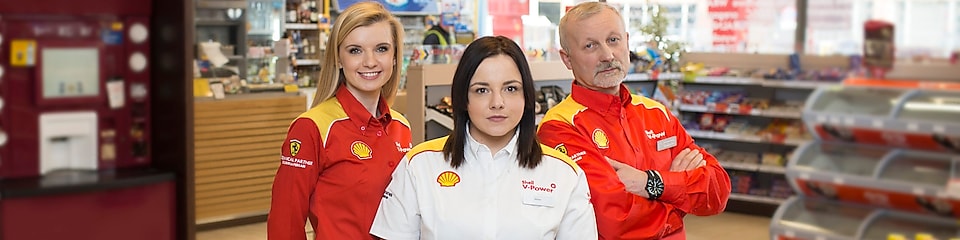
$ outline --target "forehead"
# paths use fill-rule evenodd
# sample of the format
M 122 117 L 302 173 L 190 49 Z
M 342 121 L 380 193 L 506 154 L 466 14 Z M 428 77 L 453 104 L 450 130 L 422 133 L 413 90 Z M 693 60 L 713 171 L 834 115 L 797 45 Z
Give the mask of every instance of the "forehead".
M 493 83 L 496 82 L 503 82 L 511 80 L 521 80 L 519 69 L 513 59 L 503 54 L 498 55 L 486 58 L 480 63 L 470 83 L 481 82 Z
M 389 23 L 385 21 L 381 21 L 370 25 L 360 26 L 349 32 L 340 46 L 355 45 L 374 45 L 382 43 L 391 43 L 393 39 L 391 29 Z
M 599 12 L 590 16 L 573 19 L 570 30 L 569 28 L 570 36 L 574 39 L 579 40 L 605 37 L 612 34 L 621 34 L 625 32 L 622 20 L 619 15 L 613 12 L 609 9 L 604 9 Z

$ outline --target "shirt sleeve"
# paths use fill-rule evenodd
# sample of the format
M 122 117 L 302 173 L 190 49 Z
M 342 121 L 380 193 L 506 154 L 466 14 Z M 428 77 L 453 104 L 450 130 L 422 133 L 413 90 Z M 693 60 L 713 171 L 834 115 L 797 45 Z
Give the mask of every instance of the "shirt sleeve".
M 695 144 L 693 140 L 675 117 L 671 115 L 673 126 L 678 138 L 678 146 L 673 148 L 671 156 L 676 156 L 681 151 L 686 148 L 698 150 L 703 154 L 706 166 L 689 171 L 677 172 L 660 171 L 661 176 L 664 183 L 664 192 L 659 200 L 673 205 L 682 211 L 696 215 L 702 216 L 719 214 L 724 210 L 731 191 L 730 179 L 726 171 L 712 154 L 707 153 L 704 149 Z
M 574 240 L 597 239 L 598 235 L 596 221 L 595 212 L 593 206 L 590 202 L 590 194 L 586 176 L 582 169 L 578 169 L 577 174 L 577 183 L 571 194 L 567 209 L 561 221 L 556 240 L 565 240 L 569 239 Z
M 651 209 L 656 206 L 638 207 L 632 205 L 641 204 L 651 205 L 658 204 L 654 201 L 637 201 L 640 197 L 626 191 L 624 186 L 614 170 L 595 146 L 591 145 L 592 141 L 577 131 L 574 126 L 558 121 L 547 121 L 542 123 L 538 131 L 538 137 L 541 143 L 555 148 L 562 144 L 566 152 L 580 167 L 584 172 L 589 186 L 590 198 L 594 208 L 597 228 L 600 239 L 619 239 L 623 226 L 631 226 L 639 223 L 639 216 L 644 216 L 648 214 L 638 212 L 632 208 L 643 209 Z
M 302 240 L 306 239 L 305 225 L 310 207 L 310 200 L 315 188 L 322 166 L 321 162 L 325 157 L 323 153 L 323 144 L 316 125 L 313 121 L 307 118 L 301 118 L 294 121 L 289 128 L 286 138 L 282 145 L 279 167 L 273 183 L 271 205 L 268 216 L 267 225 L 267 234 L 269 240 L 287 240 L 291 239 Z
M 370 231 L 372 235 L 388 240 L 407 239 L 415 240 L 420 238 L 420 229 L 421 219 L 418 201 L 416 193 L 415 179 L 409 168 L 408 156 L 403 158 L 394 171 L 392 175 L 392 179 L 385 191 Z

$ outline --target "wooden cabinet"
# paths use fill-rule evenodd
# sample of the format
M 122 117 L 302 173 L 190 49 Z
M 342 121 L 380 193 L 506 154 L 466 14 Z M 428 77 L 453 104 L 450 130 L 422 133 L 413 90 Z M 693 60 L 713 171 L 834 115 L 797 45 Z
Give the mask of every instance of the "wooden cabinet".
M 197 224 L 201 224 L 266 214 L 269 209 L 272 182 L 279 165 L 280 148 L 290 123 L 307 108 L 305 96 L 295 94 L 275 93 L 260 93 L 262 94 L 231 95 L 224 99 L 196 98 L 194 110 L 194 136 L 195 200 Z

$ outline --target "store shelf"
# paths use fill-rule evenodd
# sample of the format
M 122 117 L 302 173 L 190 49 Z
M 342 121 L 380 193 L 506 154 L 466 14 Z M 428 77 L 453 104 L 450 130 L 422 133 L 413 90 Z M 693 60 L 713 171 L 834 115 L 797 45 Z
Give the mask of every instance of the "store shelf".
M 695 80 L 686 82 L 691 83 L 708 84 L 731 85 L 759 85 L 764 87 L 779 88 L 802 89 L 816 89 L 822 87 L 835 86 L 839 86 L 840 82 L 811 81 L 813 80 L 771 80 L 748 77 L 708 76 L 698 76 Z
M 759 143 L 780 144 L 790 146 L 798 146 L 808 141 L 803 139 L 796 139 L 790 138 L 786 139 L 782 142 L 778 142 L 770 141 L 759 136 L 753 135 L 747 135 L 724 133 L 708 131 L 696 130 L 687 129 L 688 134 L 695 139 L 699 138 L 708 139 L 732 141 L 746 142 L 755 143 Z
M 433 121 L 448 129 L 454 129 L 454 120 L 450 117 L 436 110 L 429 108 L 425 109 L 425 121 Z
M 318 59 L 295 59 L 295 61 L 294 61 L 296 66 L 307 66 L 320 65 L 320 62 L 322 62 Z
M 945 144 L 944 138 L 960 138 L 960 123 L 955 119 L 960 119 L 960 92 L 913 89 L 897 89 L 873 87 L 844 86 L 844 87 L 817 89 L 810 97 L 805 105 L 803 120 L 820 140 L 830 141 L 839 140 L 867 144 L 891 146 L 921 150 L 953 152 L 960 151 L 960 146 Z
M 729 199 L 744 201 L 771 204 L 778 205 L 783 203 L 786 199 L 781 199 L 763 196 L 758 196 L 746 194 L 732 193 L 729 195 Z
M 944 208 L 945 204 L 952 206 L 960 205 L 960 191 L 952 183 L 958 181 L 956 177 L 959 169 L 960 156 L 953 154 L 905 150 L 886 147 L 836 143 L 810 143 L 801 146 L 789 161 L 786 173 L 788 180 L 796 185 L 800 191 L 810 196 L 819 196 L 838 199 L 849 202 L 871 205 L 875 205 L 920 213 L 931 213 L 960 217 L 960 213 L 950 208 Z M 868 192 L 870 197 L 864 197 Z
M 319 30 L 320 28 L 318 24 L 314 23 L 285 23 L 284 27 L 288 30 Z
M 730 107 L 730 106 L 719 108 L 715 106 L 684 104 L 679 104 L 679 111 L 691 112 L 712 113 L 716 113 L 740 115 L 761 116 L 775 118 L 796 119 L 800 119 L 802 116 L 801 112 L 797 111 L 785 111 L 769 110 L 752 109 L 736 107 Z M 737 104 L 731 104 L 732 106 Z
M 725 169 L 742 170 L 744 171 L 761 172 L 780 174 L 784 174 L 786 172 L 786 168 L 782 166 L 777 166 L 765 165 L 752 163 L 748 163 L 725 161 L 720 161 L 721 167 L 722 165 Z
M 819 199 L 800 197 L 793 197 L 785 201 L 777 211 L 772 220 L 770 230 L 773 239 L 781 239 L 785 237 L 789 239 L 857 240 L 862 239 L 887 239 L 890 234 L 897 234 L 911 238 L 918 234 L 929 234 L 934 239 L 950 239 L 957 236 L 960 225 L 956 220 L 950 218 L 936 217 L 852 204 Z
M 679 73 L 660 73 L 657 79 L 651 78 L 650 74 L 646 73 L 631 73 L 626 76 L 625 82 L 636 82 L 653 81 L 669 79 L 682 79 L 683 74 Z

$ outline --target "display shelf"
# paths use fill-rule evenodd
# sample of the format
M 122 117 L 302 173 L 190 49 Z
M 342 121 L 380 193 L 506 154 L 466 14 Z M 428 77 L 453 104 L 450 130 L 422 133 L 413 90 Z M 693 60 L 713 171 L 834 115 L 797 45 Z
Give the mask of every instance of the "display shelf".
M 877 87 L 844 86 L 833 88 L 826 88 L 815 91 L 808 100 L 803 115 L 804 121 L 818 139 L 826 141 L 843 141 L 923 150 L 960 152 L 960 122 L 955 120 L 960 118 L 960 92 L 937 90 L 913 89 L 897 89 Z
M 786 168 L 782 166 L 776 166 L 751 163 L 734 162 L 728 161 L 720 161 L 721 166 L 722 166 L 726 169 L 742 170 L 744 171 L 761 172 L 783 174 L 786 172 Z
M 450 129 L 454 129 L 454 121 L 451 117 L 436 110 L 428 108 L 425 112 L 425 121 L 434 121 L 446 128 Z
M 320 65 L 321 61 L 322 60 L 316 59 L 295 59 L 294 61 L 296 66 L 303 66 L 316 65 Z
M 799 111 L 776 110 L 772 109 L 752 109 L 736 106 L 736 104 L 731 104 L 725 107 L 718 107 L 715 105 L 705 105 L 679 104 L 679 110 L 689 112 L 714 113 L 731 114 L 739 115 L 760 116 L 774 118 L 797 119 L 801 119 L 802 115 Z
M 887 239 L 892 234 L 897 234 L 903 236 L 914 236 L 920 234 L 930 235 L 935 239 L 952 239 L 956 237 L 960 228 L 960 224 L 952 218 L 933 217 L 885 209 L 825 200 L 800 197 L 792 197 L 782 204 L 775 214 L 770 225 L 771 239 L 805 239 L 844 240 L 877 239 Z
M 624 81 L 627 82 L 634 82 L 655 81 L 669 79 L 682 79 L 683 75 L 680 73 L 674 73 L 660 73 L 656 79 L 652 78 L 650 74 L 646 73 L 631 73 L 627 75 Z
M 285 28 L 288 30 L 319 30 L 320 28 L 319 24 L 313 23 L 285 23 Z
M 732 193 L 729 196 L 730 199 L 745 201 L 772 204 L 782 204 L 786 199 L 780 199 L 771 197 L 763 196 L 758 196 L 746 194 Z
M 960 193 L 948 187 L 957 177 L 958 164 L 960 157 L 952 154 L 894 149 L 886 147 L 833 143 L 811 143 L 800 147 L 788 164 L 786 175 L 795 188 L 809 196 L 816 196 L 863 204 L 894 208 L 899 210 L 947 216 L 960 216 Z
M 694 130 L 688 129 L 687 131 L 690 136 L 694 138 L 702 138 L 718 140 L 734 141 L 756 143 L 781 144 L 791 146 L 798 146 L 808 141 L 804 139 L 788 138 L 781 141 L 771 141 L 760 136 L 752 135 L 737 134 L 717 132 L 698 130 Z

